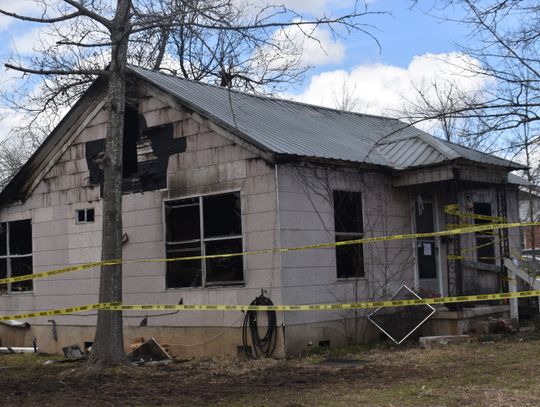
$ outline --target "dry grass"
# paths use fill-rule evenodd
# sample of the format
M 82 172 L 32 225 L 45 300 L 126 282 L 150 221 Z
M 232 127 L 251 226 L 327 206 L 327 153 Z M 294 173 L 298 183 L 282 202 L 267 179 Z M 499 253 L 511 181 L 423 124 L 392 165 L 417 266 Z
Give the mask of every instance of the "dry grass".
M 537 383 L 537 374 L 540 370 L 540 340 L 522 341 L 517 340 L 483 344 L 478 343 L 428 350 L 414 348 L 358 347 L 331 351 L 331 355 L 344 355 L 363 361 L 359 366 L 331 367 L 319 364 L 328 354 L 321 353 L 288 360 L 239 361 L 223 359 L 201 359 L 161 366 L 138 368 L 131 372 L 106 372 L 97 378 L 86 379 L 75 373 L 85 366 L 81 364 L 60 364 L 42 365 L 46 358 L 29 355 L 0 356 L 0 371 L 3 377 L 0 396 L 3 405 L 70 405 L 76 400 L 78 406 L 102 405 L 241 406 L 332 406 L 460 406 L 540 406 L 540 387 Z

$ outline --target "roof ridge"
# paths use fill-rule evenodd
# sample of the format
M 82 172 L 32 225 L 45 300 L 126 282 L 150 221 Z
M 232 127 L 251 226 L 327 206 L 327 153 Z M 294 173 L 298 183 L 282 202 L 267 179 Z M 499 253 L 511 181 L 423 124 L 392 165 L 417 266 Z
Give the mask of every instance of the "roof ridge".
M 417 137 L 434 148 L 440 153 L 444 155 L 447 159 L 452 160 L 459 158 L 461 155 L 449 147 L 440 142 L 443 141 L 435 136 L 419 133 Z
M 181 80 L 203 85 L 221 90 L 226 90 L 233 93 L 265 100 L 279 101 L 304 106 L 311 108 L 322 109 L 330 111 L 364 117 L 371 117 L 388 121 L 395 121 L 406 126 L 415 127 L 396 118 L 379 115 L 343 110 L 294 100 L 281 97 L 266 95 L 249 93 L 235 89 L 227 88 L 217 85 L 188 78 L 184 78 L 168 73 L 142 67 L 128 65 L 128 68 L 134 70 L 139 69 L 154 73 Z

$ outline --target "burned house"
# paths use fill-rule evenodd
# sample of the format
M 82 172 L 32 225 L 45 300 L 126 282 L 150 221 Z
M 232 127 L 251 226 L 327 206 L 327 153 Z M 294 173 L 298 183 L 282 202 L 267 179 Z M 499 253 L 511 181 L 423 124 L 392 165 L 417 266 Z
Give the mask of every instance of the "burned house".
M 129 263 L 138 259 L 161 259 L 231 253 L 281 247 L 295 247 L 367 237 L 442 230 L 456 224 L 482 222 L 445 213 L 445 205 L 458 204 L 460 211 L 518 220 L 517 187 L 507 182 L 509 172 L 523 167 L 515 163 L 444 141 L 394 119 L 347 112 L 233 91 L 138 68 L 130 68 L 124 142 L 123 196 L 124 248 L 124 304 L 248 304 L 262 292 L 276 304 L 312 304 L 358 301 L 389 297 L 403 284 L 433 296 L 500 291 L 503 286 L 501 261 L 519 247 L 519 234 L 514 230 L 457 236 L 380 241 L 375 244 L 344 246 L 191 261 Z M 100 158 L 106 133 L 105 82 L 98 78 L 0 195 L 0 277 L 17 276 L 100 260 L 102 223 Z M 155 312 L 125 311 L 125 346 L 138 337 L 154 337 L 177 355 L 214 354 L 235 354 L 241 343 L 242 313 L 221 311 Z M 335 344 L 378 337 L 377 331 L 365 322 L 364 313 L 320 312 L 278 312 L 276 356 L 299 352 L 311 344 Z M 0 305 L 2 315 L 97 303 L 99 272 L 96 268 L 2 286 Z M 32 319 L 27 330 L 0 327 L 1 343 L 28 344 L 34 336 L 44 351 L 59 351 L 62 346 L 93 340 L 97 312 L 82 313 Z

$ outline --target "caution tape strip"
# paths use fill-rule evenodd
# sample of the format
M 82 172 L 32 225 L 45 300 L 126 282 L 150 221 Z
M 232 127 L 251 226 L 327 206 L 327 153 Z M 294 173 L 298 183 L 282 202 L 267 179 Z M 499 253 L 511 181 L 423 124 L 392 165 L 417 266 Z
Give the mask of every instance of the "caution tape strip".
M 182 261 L 205 260 L 236 257 L 252 255 L 285 253 L 290 252 L 314 249 L 331 248 L 359 244 L 365 244 L 389 241 L 419 238 L 449 236 L 500 229 L 531 226 L 540 226 L 540 222 L 528 222 L 526 223 L 503 223 L 478 225 L 465 228 L 446 230 L 436 232 L 403 234 L 388 236 L 372 237 L 335 242 L 331 242 L 287 248 L 274 248 L 224 254 L 208 255 L 168 258 L 148 259 L 124 260 L 120 259 L 94 262 L 85 264 L 71 266 L 39 273 L 25 275 L 0 279 L 0 285 L 4 284 L 44 278 L 60 274 L 88 269 L 98 267 L 125 264 L 156 263 L 161 263 Z
M 474 213 L 464 212 L 460 212 L 458 204 L 450 204 L 446 205 L 444 209 L 445 213 L 461 218 L 468 218 L 473 219 L 490 221 L 497 222 L 506 222 L 506 219 L 504 217 L 484 215 Z
M 13 315 L 0 316 L 0 320 L 17 320 L 54 315 L 69 314 L 92 310 L 127 311 L 139 310 L 146 311 L 267 311 L 329 311 L 359 309 L 388 308 L 392 307 L 415 306 L 429 304 L 457 303 L 475 301 L 484 301 L 534 297 L 540 296 L 540 290 L 514 292 L 448 297 L 380 301 L 328 304 L 296 305 L 277 305 L 271 306 L 257 305 L 232 305 L 184 304 L 180 305 L 176 304 L 171 305 L 165 304 L 141 305 L 124 305 L 120 303 L 102 303 L 59 309 L 42 311 Z

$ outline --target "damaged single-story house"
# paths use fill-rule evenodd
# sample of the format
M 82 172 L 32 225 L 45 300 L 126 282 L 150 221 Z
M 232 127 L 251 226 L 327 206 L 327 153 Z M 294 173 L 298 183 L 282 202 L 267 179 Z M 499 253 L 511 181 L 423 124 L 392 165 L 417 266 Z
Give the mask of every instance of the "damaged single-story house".
M 229 253 L 281 247 L 293 247 L 367 237 L 443 230 L 452 225 L 486 221 L 461 218 L 445 212 L 445 205 L 458 203 L 460 211 L 518 220 L 518 187 L 507 182 L 508 173 L 524 167 L 513 162 L 447 142 L 394 119 L 342 111 L 268 97 L 247 94 L 139 68 L 130 67 L 125 118 L 123 189 L 124 260 L 157 259 Z M 251 255 L 220 259 L 128 264 L 124 265 L 123 304 L 248 304 L 262 292 L 276 304 L 317 304 L 388 298 L 404 284 L 430 296 L 498 292 L 503 288 L 501 260 L 519 248 L 519 232 L 513 229 L 490 233 L 386 241 L 370 244 Z M 97 158 L 104 148 L 107 114 L 105 109 L 106 81 L 100 78 L 94 83 L 0 194 L 0 277 L 17 276 L 100 260 L 102 210 L 100 193 L 102 174 Z M 125 348 L 138 337 L 154 337 L 177 355 L 235 354 L 241 345 L 242 312 L 217 311 L 155 312 L 125 311 Z M 0 297 L 1 315 L 97 303 L 99 268 L 4 285 Z M 341 344 L 355 335 L 361 340 L 375 339 L 380 334 L 370 323 L 351 333 L 351 316 L 340 312 L 278 312 L 276 356 L 297 353 L 312 344 Z M 43 351 L 58 352 L 63 346 L 93 341 L 97 312 L 81 313 L 31 319 L 29 328 L 0 327 L 2 345 L 29 345 L 33 336 Z

